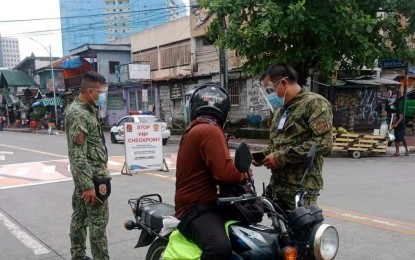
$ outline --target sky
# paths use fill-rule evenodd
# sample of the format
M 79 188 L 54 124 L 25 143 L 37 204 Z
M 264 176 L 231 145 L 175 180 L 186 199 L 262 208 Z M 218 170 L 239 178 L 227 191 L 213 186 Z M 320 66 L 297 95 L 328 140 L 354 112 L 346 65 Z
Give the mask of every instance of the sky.
M 20 61 L 32 54 L 38 57 L 50 57 L 49 49 L 54 57 L 62 57 L 62 47 L 60 27 L 60 19 L 59 0 L 0 0 L 0 33 L 2 37 L 10 37 L 19 39 L 20 57 Z M 187 5 L 189 5 L 189 0 L 182 0 Z M 35 21 L 32 19 L 43 19 L 50 18 L 45 20 Z M 29 21 L 15 21 L 17 20 L 31 20 Z M 16 22 L 6 22 L 12 20 Z

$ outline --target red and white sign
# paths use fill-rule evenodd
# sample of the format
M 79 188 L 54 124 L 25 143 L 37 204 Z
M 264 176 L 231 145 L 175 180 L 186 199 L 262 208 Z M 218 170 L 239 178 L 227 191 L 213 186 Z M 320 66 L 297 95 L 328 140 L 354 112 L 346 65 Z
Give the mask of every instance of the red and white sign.
M 163 169 L 163 155 L 162 146 L 161 123 L 149 123 L 127 122 L 124 125 L 125 143 L 125 154 L 127 166 L 130 171 L 139 171 L 158 170 Z

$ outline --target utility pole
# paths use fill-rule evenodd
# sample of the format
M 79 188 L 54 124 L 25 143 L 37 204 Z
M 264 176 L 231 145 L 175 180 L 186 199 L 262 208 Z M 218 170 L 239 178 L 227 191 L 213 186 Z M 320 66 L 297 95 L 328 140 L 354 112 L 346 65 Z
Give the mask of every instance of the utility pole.
M 56 94 L 54 78 L 54 72 L 53 61 L 51 45 L 49 45 L 49 50 L 42 44 L 36 40 L 30 37 L 28 37 L 28 38 L 37 43 L 46 50 L 50 57 L 51 72 L 51 76 L 53 91 L 54 103 L 55 117 L 55 121 L 56 127 L 58 126 L 58 122 L 57 105 Z
M 227 54 L 227 50 L 221 47 L 219 51 L 220 72 L 220 85 L 226 90 L 227 90 L 228 84 L 228 67 Z M 224 35 L 226 32 L 226 22 L 225 17 L 224 15 L 221 19 L 221 30 Z

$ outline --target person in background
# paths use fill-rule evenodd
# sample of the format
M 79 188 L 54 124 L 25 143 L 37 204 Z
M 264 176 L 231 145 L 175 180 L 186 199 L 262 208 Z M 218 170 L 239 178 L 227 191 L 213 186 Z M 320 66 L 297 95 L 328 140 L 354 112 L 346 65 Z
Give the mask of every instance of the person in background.
M 406 140 L 405 139 L 405 122 L 403 114 L 398 107 L 397 101 L 395 100 L 390 106 L 390 113 L 395 115 L 394 119 L 395 117 L 396 121 L 390 127 L 394 129 L 395 141 L 394 139 L 396 151 L 393 155 L 394 156 L 400 156 L 400 152 L 399 150 L 401 141 L 405 149 L 405 155 L 408 156 L 409 152 Z

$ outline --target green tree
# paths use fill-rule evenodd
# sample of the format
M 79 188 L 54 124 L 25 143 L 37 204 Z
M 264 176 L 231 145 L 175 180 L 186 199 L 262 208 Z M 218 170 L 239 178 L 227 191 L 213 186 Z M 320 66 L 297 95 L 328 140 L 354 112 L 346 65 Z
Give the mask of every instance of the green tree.
M 415 30 L 415 0 L 409 0 L 298 0 L 200 0 L 201 6 L 207 9 L 214 18 L 209 28 L 208 35 L 218 46 L 237 51 L 241 56 L 246 58 L 243 68 L 248 74 L 257 75 L 265 69 L 269 64 L 277 62 L 287 62 L 299 72 L 301 82 L 303 84 L 310 68 L 319 71 L 322 76 L 327 76 L 339 70 L 346 72 L 352 75 L 359 71 L 363 66 L 373 68 L 377 59 L 393 58 L 410 62 L 415 60 L 415 51 L 407 46 Z M 226 32 L 221 29 L 221 22 L 226 16 Z M 402 26 L 400 20 L 401 16 L 406 17 L 406 26 Z

